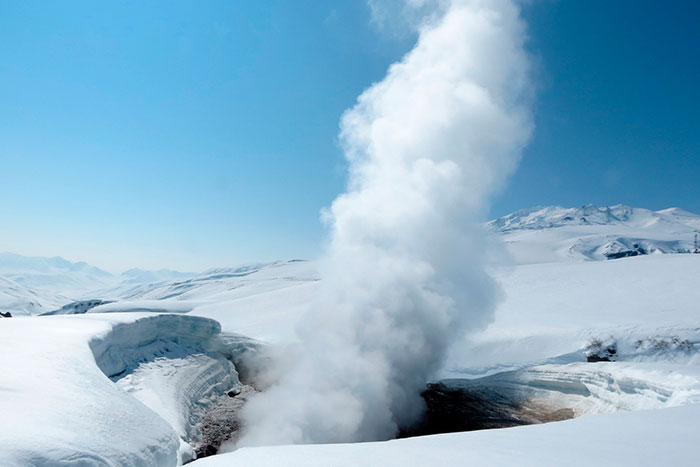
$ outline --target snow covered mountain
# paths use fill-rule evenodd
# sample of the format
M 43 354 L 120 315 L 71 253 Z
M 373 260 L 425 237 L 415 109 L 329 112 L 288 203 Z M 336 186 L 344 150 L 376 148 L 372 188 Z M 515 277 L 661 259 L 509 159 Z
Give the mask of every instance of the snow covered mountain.
M 679 208 L 671 208 L 655 211 L 618 204 L 619 205 L 598 207 L 591 204 L 577 208 L 564 208 L 556 206 L 536 207 L 517 211 L 489 222 L 489 225 L 501 232 L 516 230 L 538 230 L 557 227 L 579 225 L 626 225 L 649 228 L 660 223 L 675 226 L 685 226 L 700 230 L 700 216 L 690 213 Z
M 73 293 L 105 286 L 116 279 L 112 274 L 83 262 L 71 262 L 59 257 L 48 258 L 42 257 L 29 257 L 6 252 L 0 254 L 0 275 L 26 287 L 35 290 L 40 289 L 46 291 L 69 295 Z
M 102 297 L 101 290 L 119 288 L 125 290 L 147 283 L 159 283 L 188 278 L 195 274 L 168 270 L 150 271 L 133 269 L 118 275 L 108 272 L 84 262 L 72 262 L 60 257 L 30 257 L 8 252 L 0 253 L 0 311 L 9 311 L 13 314 L 38 314 L 54 311 L 64 306 L 84 312 L 84 307 L 91 302 Z
M 268 297 L 285 294 L 282 290 L 289 286 L 302 285 L 310 292 L 318 276 L 313 263 L 290 261 L 242 265 L 237 267 L 212 269 L 198 274 L 167 270 L 151 271 L 132 269 L 117 276 L 83 262 L 73 263 L 62 258 L 35 258 L 0 252 L 0 309 L 17 314 L 37 314 L 51 312 L 62 314 L 82 313 L 104 301 L 110 302 L 159 301 L 159 306 L 143 305 L 148 309 L 192 310 L 188 303 L 223 302 L 269 292 Z M 521 265 L 552 262 L 615 259 L 631 256 L 693 252 L 695 232 L 700 231 L 700 216 L 675 208 L 656 211 L 620 205 L 605 207 L 587 205 L 580 208 L 540 207 L 520 210 L 487 223 L 488 228 L 502 238 L 514 263 Z M 115 309 L 122 306 L 116 303 L 110 306 Z M 183 302 L 175 307 L 173 301 Z
M 700 231 L 700 216 L 688 212 L 678 208 L 672 208 L 656 211 L 620 205 L 605 207 L 587 205 L 580 208 L 564 208 L 555 206 L 539 207 L 521 210 L 491 221 L 487 224 L 490 229 L 502 235 L 509 251 L 517 264 L 524 264 L 573 260 L 601 260 L 651 254 L 690 253 L 694 250 L 694 235 Z
M 49 292 L 32 290 L 10 279 L 0 276 L 0 312 L 9 313 L 12 315 L 28 315 L 37 314 L 60 307 L 61 306 L 71 300 L 61 295 Z

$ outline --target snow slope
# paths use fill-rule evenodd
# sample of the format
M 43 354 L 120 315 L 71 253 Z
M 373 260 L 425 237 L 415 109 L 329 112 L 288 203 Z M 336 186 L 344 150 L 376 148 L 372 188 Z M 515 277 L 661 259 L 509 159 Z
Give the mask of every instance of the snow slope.
M 316 263 L 309 261 L 281 261 L 277 262 L 210 270 L 186 280 L 168 283 L 142 285 L 127 291 L 111 291 L 113 295 L 125 297 L 118 301 L 93 308 L 90 313 L 129 311 L 145 311 L 187 313 L 212 318 L 220 322 L 225 330 L 272 342 L 288 342 L 295 339 L 294 326 L 306 310 L 318 285 L 319 277 Z
M 592 338 L 616 340 L 633 359 L 643 358 L 644 348 L 635 349 L 636 341 L 656 337 L 670 339 L 677 336 L 700 344 L 700 288 L 696 285 L 700 274 L 700 255 L 673 255 L 643 256 L 609 261 L 579 261 L 532 264 L 497 270 L 495 274 L 502 286 L 504 298 L 495 313 L 493 321 L 484 331 L 474 334 L 456 345 L 449 367 L 458 373 L 460 366 L 478 375 L 499 369 L 542 363 L 548 359 L 584 349 Z
M 10 279 L 0 276 L 0 311 L 5 312 L 10 312 L 13 316 L 22 315 L 39 314 L 56 308 L 70 300 L 59 294 L 49 292 L 35 291 Z
M 199 301 L 206 299 L 217 302 L 219 296 L 240 298 L 249 295 L 295 285 L 300 282 L 313 281 L 319 279 L 314 265 L 306 261 L 291 260 L 266 263 L 244 265 L 234 268 L 225 268 L 211 269 L 184 280 L 149 283 L 133 286 L 125 284 L 103 292 L 108 298 L 118 298 L 122 300 L 158 300 Z

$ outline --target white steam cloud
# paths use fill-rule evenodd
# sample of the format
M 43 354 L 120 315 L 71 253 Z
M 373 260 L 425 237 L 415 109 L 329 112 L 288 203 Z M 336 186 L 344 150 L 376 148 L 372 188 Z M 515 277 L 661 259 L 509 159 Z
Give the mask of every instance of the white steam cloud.
M 387 439 L 417 421 L 425 407 L 420 395 L 430 377 L 441 367 L 450 342 L 468 330 L 480 329 L 490 320 L 498 294 L 496 285 L 485 271 L 486 241 L 480 225 L 490 195 L 503 184 L 515 167 L 532 130 L 528 57 L 524 50 L 525 28 L 516 5 L 510 0 L 457 0 L 437 2 L 430 20 L 421 25 L 416 46 L 401 61 L 392 65 L 385 78 L 365 91 L 342 118 L 340 138 L 349 164 L 348 191 L 337 198 L 325 215 L 331 227 L 331 238 L 322 266 L 322 289 L 310 314 L 298 329 L 301 345 L 284 349 L 276 358 L 272 386 L 246 403 L 243 412 L 245 430 L 238 445 L 344 442 Z

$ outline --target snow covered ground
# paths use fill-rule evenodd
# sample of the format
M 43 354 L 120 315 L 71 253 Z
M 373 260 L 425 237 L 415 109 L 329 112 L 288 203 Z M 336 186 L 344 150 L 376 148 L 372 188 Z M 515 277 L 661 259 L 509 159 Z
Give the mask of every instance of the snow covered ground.
M 237 373 L 220 351 L 219 326 L 215 321 L 197 317 L 129 313 L 125 314 L 87 314 L 73 316 L 23 317 L 4 320 L 0 326 L 1 343 L 0 406 L 3 428 L 0 432 L 0 464 L 11 466 L 96 465 L 176 465 L 181 458 L 192 458 L 192 448 L 184 442 L 194 429 L 194 418 L 219 396 L 238 385 Z
M 406 439 L 382 443 L 245 449 L 196 462 L 206 465 L 269 465 L 282 456 L 286 465 L 417 465 L 453 463 L 536 465 L 598 462 L 608 465 L 692 464 L 699 454 L 693 434 L 700 428 L 700 286 L 700 255 L 692 255 L 694 233 L 700 226 L 700 217 L 675 209 L 652 211 L 622 206 L 599 208 L 588 206 L 579 209 L 541 208 L 520 211 L 488 224 L 506 243 L 512 264 L 492 271 L 501 284 L 503 298 L 490 324 L 456 342 L 442 372 L 434 377 L 453 388 L 483 388 L 551 407 L 570 409 L 577 419 L 537 426 Z M 236 333 L 273 344 L 295 341 L 294 325 L 307 310 L 320 281 L 314 261 L 286 261 L 216 269 L 197 274 L 138 271 L 119 276 L 92 270 L 89 265 L 0 255 L 0 311 L 11 311 L 14 316 L 58 310 L 71 315 L 0 319 L 0 411 L 5 429 L 0 430 L 0 465 L 55 465 L 60 462 L 124 465 L 172 465 L 191 457 L 199 435 L 197 420 L 240 382 L 231 361 L 256 342 L 218 331 Z M 616 254 L 636 250 L 633 258 Z M 611 361 L 588 363 L 588 357 Z
M 650 349 L 636 341 L 650 339 L 687 339 L 694 344 L 700 343 L 700 288 L 697 284 L 700 273 L 700 254 L 642 256 L 606 261 L 576 261 L 522 265 L 497 271 L 495 275 L 502 285 L 505 300 L 497 309 L 491 326 L 456 345 L 449 367 L 457 375 L 461 368 L 474 376 L 491 372 L 497 369 L 547 362 L 551 359 L 582 350 L 594 339 L 614 340 L 625 358 L 634 360 L 649 359 L 684 359 L 684 352 L 671 352 L 672 348 Z

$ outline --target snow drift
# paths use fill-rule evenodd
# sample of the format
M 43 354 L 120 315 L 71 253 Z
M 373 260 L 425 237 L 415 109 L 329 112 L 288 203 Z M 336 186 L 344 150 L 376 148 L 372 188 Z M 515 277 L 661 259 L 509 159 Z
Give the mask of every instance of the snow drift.
M 511 1 L 456 0 L 446 3 L 420 27 L 417 45 L 399 62 L 391 66 L 385 78 L 365 91 L 342 119 L 340 139 L 350 166 L 347 192 L 338 197 L 325 214 L 332 234 L 321 266 L 322 284 L 309 316 L 298 327 L 302 345 L 281 351 L 271 377 L 275 384 L 244 406 L 245 431 L 239 445 L 355 441 L 391 438 L 419 418 L 424 407 L 420 392 L 429 378 L 440 367 L 451 339 L 467 328 L 478 328 L 488 323 L 498 295 L 496 285 L 485 272 L 485 242 L 480 220 L 488 199 L 514 169 L 532 128 L 529 105 L 528 59 L 523 49 L 525 30 L 517 8 Z
M 179 315 L 146 315 L 135 313 L 119 314 L 113 313 L 66 316 L 22 317 L 5 320 L 0 328 L 0 341 L 3 347 L 0 356 L 0 411 L 5 429 L 0 431 L 0 464 L 9 466 L 100 465 L 146 466 L 176 465 L 181 457 L 192 458 L 192 450 L 183 440 L 196 439 L 196 421 L 218 396 L 239 383 L 234 367 L 220 352 L 219 324 L 211 319 Z

